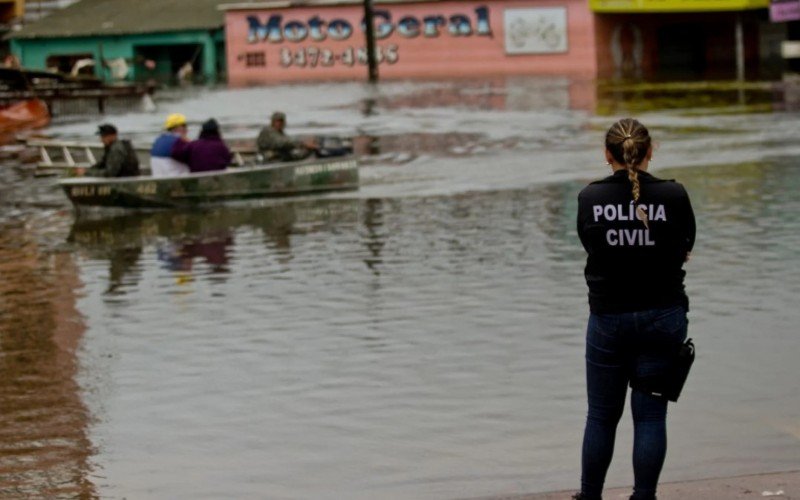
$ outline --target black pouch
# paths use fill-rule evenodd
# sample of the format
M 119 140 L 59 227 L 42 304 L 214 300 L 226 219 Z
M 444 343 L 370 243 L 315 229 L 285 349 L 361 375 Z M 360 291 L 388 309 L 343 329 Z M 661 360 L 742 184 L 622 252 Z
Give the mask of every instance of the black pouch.
M 661 374 L 646 376 L 632 376 L 630 380 L 631 388 L 659 397 L 662 397 L 674 402 L 678 400 L 687 378 L 695 357 L 695 348 L 691 337 L 681 344 L 678 350 L 671 357 L 668 368 Z

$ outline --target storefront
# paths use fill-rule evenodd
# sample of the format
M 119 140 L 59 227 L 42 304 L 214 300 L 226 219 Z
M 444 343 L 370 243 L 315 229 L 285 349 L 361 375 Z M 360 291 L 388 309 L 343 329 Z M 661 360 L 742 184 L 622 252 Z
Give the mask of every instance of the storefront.
M 88 73 L 107 80 L 149 80 L 171 83 L 177 80 L 217 81 L 224 74 L 224 54 L 223 13 L 217 8 L 221 0 L 138 0 L 134 2 L 111 2 L 99 0 L 82 0 L 61 10 L 56 14 L 27 25 L 9 35 L 11 51 L 25 68 L 46 69 L 76 74 Z
M 501 0 L 492 2 L 476 1 L 376 2 L 374 22 L 380 75 L 381 79 L 402 78 L 429 78 L 524 74 L 552 74 L 594 77 L 597 69 L 593 16 L 582 0 Z M 229 84 L 246 85 L 285 81 L 336 80 L 359 80 L 367 77 L 363 2 L 342 2 L 288 7 L 286 3 L 249 3 L 224 5 Z
M 800 0 L 771 0 L 770 7 L 770 21 L 785 28 L 786 35 L 781 47 L 781 52 L 782 56 L 786 62 L 784 68 L 794 74 L 793 79 L 796 80 L 796 76 L 800 71 Z
M 768 0 L 590 0 L 590 8 L 596 15 L 598 75 L 605 78 L 692 79 L 738 79 L 762 77 L 780 62 L 780 45 L 784 31 L 768 21 Z

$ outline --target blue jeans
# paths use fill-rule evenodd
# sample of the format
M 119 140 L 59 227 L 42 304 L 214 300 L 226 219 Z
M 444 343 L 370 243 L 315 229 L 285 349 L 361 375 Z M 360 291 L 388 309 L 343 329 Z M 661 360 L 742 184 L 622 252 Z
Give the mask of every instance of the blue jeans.
M 634 375 L 643 376 L 657 374 L 669 365 L 665 353 L 686 339 L 688 322 L 685 307 L 677 307 L 616 314 L 591 314 L 588 323 L 586 343 L 586 365 L 588 404 L 588 413 L 583 441 L 581 491 L 588 500 L 600 500 L 607 471 L 613 455 L 616 428 L 623 411 L 629 379 Z M 666 452 L 666 420 L 667 400 L 632 389 L 631 407 L 634 424 L 633 460 L 634 478 L 634 492 L 631 498 L 637 500 L 654 499 L 659 476 L 663 465 Z

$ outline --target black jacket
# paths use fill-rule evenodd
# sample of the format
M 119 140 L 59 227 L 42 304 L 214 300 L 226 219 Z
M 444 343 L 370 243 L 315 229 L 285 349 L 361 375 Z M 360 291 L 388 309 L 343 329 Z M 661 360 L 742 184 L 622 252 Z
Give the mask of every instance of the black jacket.
M 629 312 L 682 305 L 688 309 L 688 302 L 683 283 L 685 272 L 682 267 L 694 244 L 695 236 L 695 219 L 689 198 L 683 186 L 675 181 L 659 179 L 645 172 L 639 172 L 640 188 L 639 205 L 646 207 L 649 219 L 647 225 L 636 216 L 636 208 L 632 202 L 631 185 L 626 170 L 619 170 L 609 177 L 592 183 L 582 190 L 578 198 L 579 205 L 577 223 L 578 235 L 588 254 L 585 276 L 589 290 L 589 302 L 592 313 L 612 313 Z

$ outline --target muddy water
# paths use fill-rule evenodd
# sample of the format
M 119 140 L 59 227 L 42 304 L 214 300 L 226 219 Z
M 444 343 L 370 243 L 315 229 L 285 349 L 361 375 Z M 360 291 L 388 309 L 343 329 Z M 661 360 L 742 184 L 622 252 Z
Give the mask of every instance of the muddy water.
M 687 393 L 671 410 L 670 449 L 663 479 L 685 479 L 797 468 L 800 446 L 797 347 L 800 282 L 800 165 L 796 115 L 768 92 L 722 97 L 696 94 L 698 105 L 648 106 L 641 91 L 611 99 L 567 80 L 520 79 L 497 82 L 388 84 L 378 93 L 354 84 L 203 92 L 199 95 L 162 95 L 159 114 L 131 113 L 110 118 L 136 140 L 149 140 L 165 112 L 182 111 L 197 123 L 214 114 L 230 140 L 247 141 L 277 102 L 289 115 L 289 127 L 299 133 L 341 133 L 356 136 L 366 157 L 358 193 L 183 212 L 164 212 L 76 220 L 49 179 L 34 178 L 23 166 L 4 166 L 0 241 L 0 496 L 138 498 L 455 498 L 567 488 L 576 485 L 584 405 L 582 338 L 587 311 L 582 271 L 584 255 L 574 233 L 575 195 L 587 180 L 605 174 L 599 144 L 611 118 L 601 115 L 611 101 L 616 112 L 635 108 L 659 142 L 653 173 L 682 180 L 691 194 L 698 217 L 698 242 L 687 283 L 692 302 L 691 329 L 700 353 Z M 629 484 L 630 425 L 624 421 L 609 483 Z M 47 132 L 66 139 L 90 135 L 94 123 L 61 121 Z

